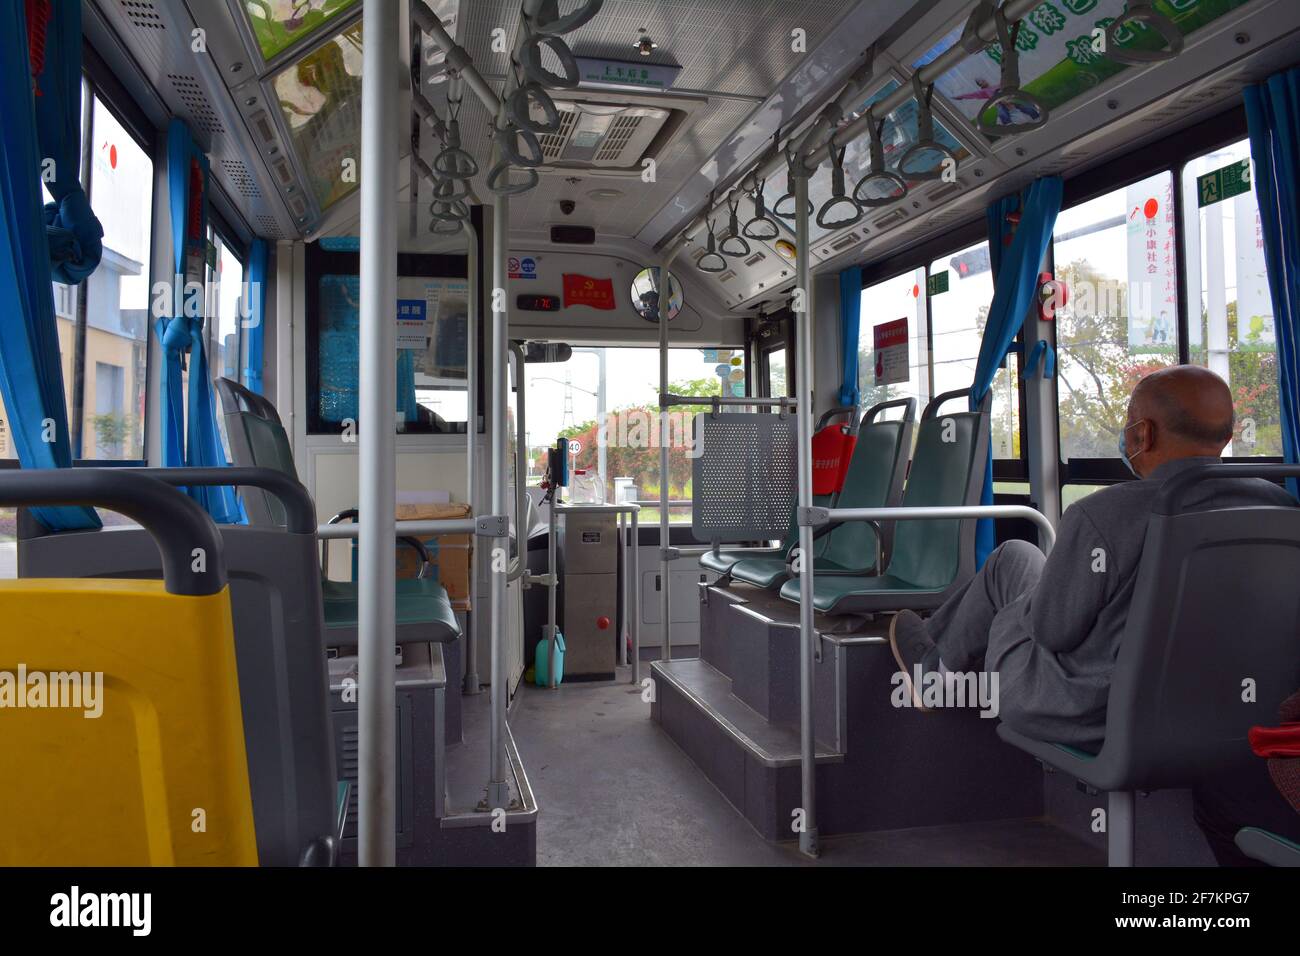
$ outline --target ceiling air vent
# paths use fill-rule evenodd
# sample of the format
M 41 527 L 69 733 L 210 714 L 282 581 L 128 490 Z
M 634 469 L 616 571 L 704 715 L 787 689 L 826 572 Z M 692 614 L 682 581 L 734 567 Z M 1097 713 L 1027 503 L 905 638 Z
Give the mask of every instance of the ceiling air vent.
M 262 141 L 264 146 L 276 146 L 276 138 L 273 125 L 266 111 L 259 110 L 251 115 L 250 119 L 254 130 Z
M 653 107 L 557 100 L 555 104 L 559 112 L 561 125 L 557 132 L 538 137 L 546 164 L 570 167 L 603 168 L 635 168 L 658 133 L 669 119 L 672 111 Z M 539 122 L 545 118 L 535 106 L 534 116 Z
M 828 245 L 828 249 L 833 253 L 837 253 L 852 246 L 861 241 L 861 237 L 858 232 L 854 231 L 837 239 Z
M 200 84 L 191 75 L 176 73 L 168 73 L 167 77 L 180 100 L 190 113 L 195 125 L 200 129 L 211 134 L 225 135 L 225 130 L 218 116 L 210 104 Z
M 134 26 L 145 29 L 165 30 L 165 25 L 156 11 L 154 4 L 148 0 L 121 0 L 121 5 L 126 15 Z
M 905 220 L 908 214 L 906 208 L 898 207 L 876 220 L 874 224 L 877 229 L 882 229 L 887 228 Z
M 940 203 L 956 195 L 965 189 L 964 184 L 959 180 L 932 191 L 927 198 L 933 203 Z
M 758 251 L 745 260 L 744 264 L 748 267 L 752 267 L 765 260 L 766 256 L 763 252 Z
M 261 235 L 269 237 L 278 237 L 280 234 L 279 226 L 274 217 L 263 214 L 256 217 L 255 222 Z
M 729 282 L 735 278 L 737 274 L 734 269 L 728 269 L 718 275 L 718 280 L 722 282 Z
M 545 162 L 551 162 L 557 160 L 561 157 L 579 115 L 573 112 L 561 112 L 559 117 L 560 121 L 560 129 L 554 133 L 540 134 L 538 139 Z

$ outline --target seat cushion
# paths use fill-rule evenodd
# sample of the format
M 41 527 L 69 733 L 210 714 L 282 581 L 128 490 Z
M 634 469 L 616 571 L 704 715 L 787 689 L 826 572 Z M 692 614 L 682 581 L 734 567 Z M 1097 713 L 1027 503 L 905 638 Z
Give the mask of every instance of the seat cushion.
M 737 580 L 763 588 L 771 588 L 788 578 L 786 562 L 780 558 L 758 558 L 746 558 L 735 563 L 731 570 L 732 577 Z
M 773 558 L 750 558 L 737 562 L 732 569 L 732 578 L 766 589 L 771 589 L 789 578 L 787 566 L 784 560 Z M 861 571 L 857 568 L 846 568 L 834 561 L 818 557 L 815 563 L 816 571 Z M 797 599 L 797 581 L 796 583 L 796 601 Z
M 844 601 L 860 595 L 883 598 L 895 593 L 899 600 L 888 608 L 878 606 L 873 608 L 877 610 L 909 608 L 909 597 L 938 593 L 939 589 L 919 587 L 890 574 L 872 577 L 862 576 L 816 576 L 814 582 L 814 609 L 824 612 L 832 612 Z M 780 593 L 782 597 L 796 603 L 800 602 L 800 584 L 797 578 L 785 582 Z M 847 612 L 855 609 L 847 607 L 838 609 Z
M 706 569 L 721 574 L 727 574 L 735 564 L 745 556 L 739 553 L 723 551 L 715 552 L 711 550 L 700 556 L 699 561 L 700 565 Z
M 460 628 L 444 587 L 438 581 L 431 579 L 398 579 L 396 583 L 396 622 L 398 626 L 413 624 L 428 624 L 433 627 L 428 640 L 440 642 L 453 640 L 460 635 Z M 325 628 L 357 627 L 358 604 L 357 587 L 354 582 L 322 581 Z

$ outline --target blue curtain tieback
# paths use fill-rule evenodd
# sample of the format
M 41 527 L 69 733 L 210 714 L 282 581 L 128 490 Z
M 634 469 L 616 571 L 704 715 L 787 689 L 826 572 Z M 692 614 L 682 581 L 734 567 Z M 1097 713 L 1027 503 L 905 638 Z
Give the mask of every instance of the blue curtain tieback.
M 160 335 L 161 344 L 166 351 L 182 355 L 190 352 L 196 333 L 200 332 L 202 325 L 202 319 L 182 315 L 174 317 L 158 319 L 162 329 Z
M 1041 359 L 1043 368 L 1042 377 L 1048 379 L 1054 377 L 1055 367 L 1055 353 L 1046 340 L 1040 340 L 1035 344 L 1025 365 L 1025 375 L 1032 376 L 1035 372 Z
M 104 234 L 102 225 L 93 212 L 83 188 L 73 187 L 59 201 L 47 203 L 44 208 L 46 230 L 53 281 L 74 285 L 78 284 L 94 272 L 102 257 L 102 238 Z

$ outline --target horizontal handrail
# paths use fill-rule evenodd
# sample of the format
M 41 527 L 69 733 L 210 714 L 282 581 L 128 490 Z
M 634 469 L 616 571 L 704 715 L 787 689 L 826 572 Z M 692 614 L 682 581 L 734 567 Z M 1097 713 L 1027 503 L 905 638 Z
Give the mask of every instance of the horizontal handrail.
M 630 514 L 639 512 L 640 506 L 634 503 L 628 502 L 617 504 L 582 503 L 572 504 L 562 502 L 557 505 L 553 505 L 557 514 L 577 514 L 592 513 L 615 514 L 623 513 Z
M 309 494 L 297 479 L 277 469 L 252 467 L 223 467 L 185 467 L 147 468 L 134 467 L 122 470 L 132 474 L 149 476 L 176 487 L 201 486 L 227 486 L 254 487 L 265 491 L 276 497 L 284 510 L 286 519 L 285 530 L 291 533 L 311 534 L 315 527 L 315 506 Z
M 971 506 L 947 506 L 814 509 L 819 518 L 824 516 L 826 521 L 864 521 L 925 520 L 963 518 L 1024 518 L 1034 523 L 1042 534 L 1045 543 L 1044 552 L 1049 554 L 1056 541 L 1056 531 L 1049 519 L 1039 511 L 1023 505 L 975 505 Z
M 8 470 L 0 478 L 0 506 L 78 506 L 98 507 L 125 515 L 146 529 L 158 547 L 165 590 L 172 595 L 205 596 L 219 593 L 227 584 L 222 537 L 210 516 L 197 502 L 158 479 L 142 474 L 131 474 L 132 469 L 57 468 Z
M 394 523 L 394 538 L 407 535 L 473 534 L 476 529 L 475 519 L 471 518 L 456 519 L 401 520 Z M 316 532 L 319 539 L 354 539 L 359 536 L 360 526 L 354 523 L 318 524 Z
M 662 408 L 677 405 L 708 405 L 782 407 L 792 408 L 796 407 L 796 400 L 788 397 L 726 396 L 715 395 L 711 396 L 685 396 L 666 393 L 660 396 Z

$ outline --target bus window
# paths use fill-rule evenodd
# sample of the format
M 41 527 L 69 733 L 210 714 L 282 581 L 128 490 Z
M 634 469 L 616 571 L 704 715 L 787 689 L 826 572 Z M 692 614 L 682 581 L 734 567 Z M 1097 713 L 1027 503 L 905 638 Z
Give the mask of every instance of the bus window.
M 1056 221 L 1053 247 L 1056 277 L 1066 283 L 1070 292 L 1068 304 L 1057 312 L 1060 449 L 1063 460 L 1118 458 L 1117 442 L 1125 421 L 1128 398 L 1137 381 L 1150 372 L 1178 362 L 1178 321 L 1177 262 L 1172 173 L 1164 172 L 1062 211 Z
M 1188 335 L 1189 361 L 1212 369 L 1228 383 L 1233 394 L 1236 425 L 1233 439 L 1224 456 L 1283 456 L 1280 426 L 1277 345 L 1257 202 L 1250 170 L 1250 141 L 1242 141 L 1190 161 L 1182 171 L 1182 184 L 1188 229 L 1185 241 L 1189 312 Z M 1224 176 L 1198 183 L 1199 177 L 1226 169 L 1237 182 L 1243 175 L 1249 188 L 1234 195 L 1216 188 Z
M 934 394 L 971 387 L 994 289 L 987 243 L 981 243 L 935 261 L 930 266 L 929 300 L 933 372 Z M 992 453 L 995 459 L 1021 459 L 1018 360 L 1012 354 L 994 377 L 991 422 Z
M 764 353 L 766 368 L 766 395 L 770 397 L 790 396 L 789 381 L 787 370 L 787 348 L 783 346 Z
M 570 361 L 527 366 L 527 485 L 537 487 L 545 471 L 546 451 L 560 436 L 571 439 L 571 467 L 602 478 L 606 502 L 642 501 L 641 525 L 658 523 L 660 430 L 658 416 L 658 351 L 649 347 L 574 347 Z M 746 371 L 741 348 L 670 348 L 669 353 L 669 388 L 675 395 L 746 395 Z M 692 461 L 687 454 L 692 439 L 694 414 L 708 409 L 707 405 L 674 407 L 669 418 L 670 474 L 669 478 L 670 520 L 674 523 L 690 523 Z M 513 439 L 515 403 L 511 392 L 511 433 Z M 605 442 L 600 442 L 603 418 Z
M 213 238 L 216 251 L 216 266 L 210 273 L 210 293 L 213 299 L 213 345 L 210 358 L 210 366 L 214 375 L 228 378 L 244 383 L 243 366 L 241 359 L 243 344 L 243 326 L 241 322 L 241 297 L 243 293 L 244 265 L 232 248 L 215 232 Z
M 859 387 L 863 409 L 890 399 L 915 397 L 922 406 L 931 394 L 929 385 L 925 301 L 926 274 L 924 268 L 918 268 L 896 277 L 865 287 L 861 295 L 861 315 L 859 337 Z M 889 322 L 906 322 L 906 356 L 876 354 L 875 345 L 877 330 L 887 336 Z M 905 357 L 906 371 L 901 365 Z M 898 364 L 890 364 L 895 357 Z
M 208 282 L 209 368 L 213 378 L 222 377 L 245 384 L 243 353 L 244 342 L 241 306 L 243 290 L 244 264 L 217 230 L 209 230 L 216 256 L 208 270 Z M 226 433 L 224 415 L 217 415 L 218 426 L 227 460 L 230 460 L 229 441 Z
M 102 263 L 78 289 L 55 285 L 55 297 L 75 457 L 117 460 L 143 459 L 147 379 L 146 367 L 150 329 L 150 275 L 153 164 L 147 151 L 140 147 L 98 96 L 93 96 L 91 135 L 82 148 L 90 150 L 88 196 L 104 230 Z M 75 303 L 84 290 L 84 316 L 76 316 Z M 84 340 L 76 326 L 84 321 Z

